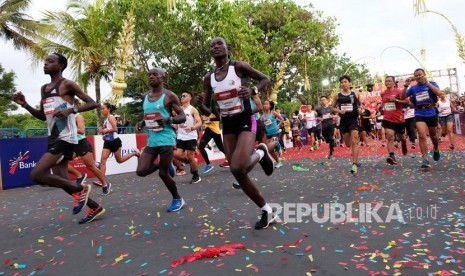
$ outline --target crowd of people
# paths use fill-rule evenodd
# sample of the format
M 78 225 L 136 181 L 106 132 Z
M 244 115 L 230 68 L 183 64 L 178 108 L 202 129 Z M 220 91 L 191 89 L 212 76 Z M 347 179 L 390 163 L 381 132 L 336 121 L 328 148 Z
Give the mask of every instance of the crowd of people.
M 100 111 L 105 120 L 97 131 L 104 141 L 99 168 L 93 158 L 91 147 L 85 138 L 85 122 L 80 113 L 97 108 L 98 104 L 91 98 L 74 82 L 62 77 L 62 72 L 67 66 L 67 58 L 55 52 L 45 59 L 44 72 L 50 75 L 52 81 L 41 88 L 42 101 L 39 109 L 30 106 L 20 91 L 13 100 L 39 119 L 47 121 L 49 133 L 48 149 L 31 173 L 31 178 L 38 184 L 61 188 L 74 198 L 73 214 L 78 214 L 87 204 L 88 212 L 78 223 L 91 222 L 106 211 L 102 206 L 90 198 L 91 186 L 85 183 L 87 175 L 75 170 L 67 163 L 76 156 L 82 157 L 86 165 L 100 180 L 94 184 L 102 185 L 102 195 L 110 195 L 111 183 L 106 180 L 107 158 L 113 153 L 117 162 L 122 163 L 134 157 L 138 159 L 136 175 L 145 178 L 156 171 L 173 198 L 167 209 L 168 213 L 179 211 L 186 203 L 179 193 L 174 176 L 186 174 L 187 165 L 192 176 L 190 184 L 197 183 L 214 168 L 209 159 L 206 149 L 211 149 L 209 142 L 213 140 L 218 150 L 224 153 L 226 160 L 219 166 L 228 168 L 235 179 L 234 188 L 241 189 L 260 209 L 260 218 L 255 225 L 256 230 L 266 228 L 277 219 L 276 210 L 272 209 L 248 175 L 258 162 L 267 176 L 282 166 L 285 140 L 292 140 L 295 150 L 304 150 L 302 134 L 308 142 L 309 151 L 318 151 L 322 142 L 330 145 L 327 158 L 331 159 L 338 146 L 351 148 L 350 173 L 357 173 L 359 165 L 358 156 L 360 147 L 370 145 L 369 139 L 380 139 L 387 148 L 387 164 L 396 165 L 395 149 L 400 144 L 402 154 L 406 155 L 408 151 L 407 140 L 410 140 L 410 147 L 415 149 L 417 140 L 423 157 L 421 168 L 430 168 L 430 163 L 426 139 L 431 139 L 433 146 L 433 158 L 436 162 L 441 158 L 438 146 L 440 134 L 449 135 L 450 148 L 454 150 L 453 117 L 459 106 L 447 99 L 436 83 L 428 80 L 423 69 L 417 69 L 411 79 L 406 80 L 403 89 L 397 89 L 395 77 L 387 76 L 385 80 L 386 89 L 381 96 L 382 100 L 374 107 L 362 101 L 359 93 L 353 90 L 350 76 L 340 76 L 340 90 L 335 96 L 321 96 L 318 109 L 309 104 L 304 111 L 297 111 L 286 115 L 270 100 L 260 101 L 259 93 L 267 88 L 270 82 L 268 77 L 245 62 L 230 59 L 229 46 L 223 38 L 217 37 L 210 42 L 210 53 L 215 63 L 215 69 L 204 76 L 203 83 L 203 93 L 195 96 L 189 91 L 183 91 L 179 98 L 175 93 L 165 88 L 166 72 L 161 68 L 150 69 L 148 73 L 149 90 L 143 96 L 143 114 L 135 127 L 139 131 L 146 129 L 148 134 L 147 144 L 141 152 L 137 149 L 126 155 L 121 154 L 122 143 L 118 135 L 121 131 L 114 115 L 115 107 L 108 103 L 100 104 Z M 201 168 L 196 157 L 198 150 L 207 164 Z M 68 171 L 76 175 L 76 182 L 69 180 Z

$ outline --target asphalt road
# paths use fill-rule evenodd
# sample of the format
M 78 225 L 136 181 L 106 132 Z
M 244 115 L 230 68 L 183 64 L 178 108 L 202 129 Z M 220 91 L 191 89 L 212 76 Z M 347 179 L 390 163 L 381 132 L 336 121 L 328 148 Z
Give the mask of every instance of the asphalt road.
M 71 198 L 61 190 L 39 186 L 3 191 L 0 195 L 0 246 L 3 265 L 0 269 L 0 275 L 257 275 L 424 275 L 440 272 L 434 275 L 465 275 L 465 245 L 464 220 L 465 210 L 464 151 L 445 153 L 439 162 L 433 162 L 431 171 L 419 170 L 419 158 L 414 155 L 398 158 L 400 162 L 396 167 L 386 164 L 384 156 L 370 155 L 362 157 L 358 175 L 349 174 L 349 159 L 341 157 L 331 160 L 308 158 L 285 161 L 284 166 L 267 178 L 258 165 L 250 174 L 269 203 L 281 204 L 343 203 L 353 203 L 353 217 L 337 223 L 329 221 L 319 223 L 312 216 L 304 216 L 301 221 L 275 224 L 265 230 L 253 230 L 260 210 L 240 191 L 232 188 L 232 177 L 228 170 L 217 166 L 197 184 L 188 184 L 189 175 L 175 177 L 179 191 L 188 204 L 178 213 L 166 213 L 166 207 L 172 199 L 156 174 L 141 179 L 132 173 L 108 177 L 113 184 L 113 192 L 108 196 L 99 196 L 100 188 L 93 186 L 92 197 L 104 205 L 106 212 L 101 218 L 89 224 L 80 225 L 76 222 L 84 215 L 85 211 L 73 217 Z M 213 258 L 196 259 L 171 267 L 173 261 L 209 247 L 219 247 L 226 244 L 243 244 L 245 248 L 227 252 Z M 398 216 L 391 221 L 356 223 L 361 206 L 382 204 L 377 214 L 385 221 L 390 208 L 397 206 L 404 221 Z M 293 171 L 294 163 L 300 163 L 308 172 Z M 323 205 L 318 205 L 319 211 L 324 211 Z

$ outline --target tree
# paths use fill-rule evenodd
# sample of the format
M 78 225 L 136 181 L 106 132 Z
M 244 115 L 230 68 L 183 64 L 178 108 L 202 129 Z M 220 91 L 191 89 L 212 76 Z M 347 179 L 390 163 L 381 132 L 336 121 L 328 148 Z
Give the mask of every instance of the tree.
M 12 102 L 12 96 L 15 92 L 16 88 L 14 82 L 15 75 L 12 71 L 6 72 L 0 63 L 0 114 L 2 118 L 8 117 L 6 112 L 17 110 L 17 105 Z
M 39 57 L 45 55 L 41 48 L 37 45 L 36 41 L 40 38 L 37 33 L 38 30 L 42 30 L 46 26 L 36 21 L 31 19 L 31 17 L 23 13 L 23 11 L 27 10 L 32 0 L 4 0 L 0 2 L 0 37 L 4 38 L 7 41 L 11 41 L 15 49 L 28 51 Z
M 118 18 L 119 14 L 106 13 L 106 3 L 102 0 L 96 0 L 93 5 L 87 5 L 80 1 L 75 1 L 70 3 L 65 11 L 61 12 L 46 12 L 43 22 L 49 25 L 49 29 L 43 33 L 51 41 L 44 41 L 39 45 L 49 52 L 56 51 L 66 56 L 70 61 L 71 67 L 78 81 L 86 91 L 89 83 L 93 81 L 95 85 L 96 102 L 101 102 L 101 94 L 100 83 L 102 79 L 109 81 L 114 66 L 113 61 L 115 55 L 113 48 L 116 44 L 117 35 L 121 26 L 122 21 Z

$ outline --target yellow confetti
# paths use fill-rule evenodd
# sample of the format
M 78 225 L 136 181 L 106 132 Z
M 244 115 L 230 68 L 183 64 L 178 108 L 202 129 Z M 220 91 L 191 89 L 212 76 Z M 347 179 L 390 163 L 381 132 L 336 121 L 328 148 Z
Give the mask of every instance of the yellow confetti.
M 44 239 L 38 239 L 39 244 L 40 243 L 44 243 L 45 242 Z
M 388 265 L 386 265 L 385 268 L 386 270 L 390 270 L 390 266 Z
M 309 255 L 308 256 L 310 261 L 313 262 L 313 255 L 311 254 Z
M 246 250 L 254 254 L 257 252 L 251 249 L 248 249 Z
M 157 212 L 157 217 L 160 218 L 160 212 Z

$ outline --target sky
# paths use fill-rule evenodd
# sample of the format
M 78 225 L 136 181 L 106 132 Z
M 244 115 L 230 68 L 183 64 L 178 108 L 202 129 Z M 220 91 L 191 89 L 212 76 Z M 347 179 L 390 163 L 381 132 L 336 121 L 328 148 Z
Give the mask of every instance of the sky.
M 463 93 L 465 89 L 465 67 L 458 57 L 453 33 L 446 20 L 432 13 L 425 16 L 414 16 L 413 0 L 393 0 L 387 1 L 373 0 L 369 1 L 365 0 L 294 0 L 297 4 L 304 6 L 311 3 L 315 9 L 323 12 L 323 16 L 336 17 L 338 26 L 336 32 L 340 37 L 340 44 L 337 48 L 337 52 L 341 54 L 346 53 L 354 61 L 365 64 L 372 75 L 377 74 L 401 75 L 411 73 L 421 65 L 404 50 L 397 47 L 405 48 L 420 59 L 420 49 L 424 48 L 426 52 L 426 59 L 424 64 L 428 70 L 437 70 L 449 68 L 456 68 L 459 76 L 459 92 Z M 42 84 L 49 82 L 49 76 L 43 74 L 42 65 L 33 67 L 30 58 L 22 51 L 14 50 L 11 44 L 1 40 L 0 62 L 7 71 L 14 71 L 16 75 L 15 83 L 18 91 L 22 91 L 32 106 L 40 102 L 40 88 Z M 461 33 L 465 35 L 465 20 L 463 20 L 463 0 L 425 0 L 428 9 L 445 14 L 455 25 Z M 38 20 L 41 16 L 41 12 L 46 10 L 53 11 L 64 10 L 68 1 L 55 1 L 33 0 L 30 11 L 25 12 Z M 449 87 L 449 79 L 445 77 L 436 80 L 441 88 Z M 102 82 L 102 98 L 109 94 L 112 88 L 107 84 Z M 93 86 L 88 88 L 91 97 L 95 98 Z M 70 70 L 65 70 L 64 77 L 71 78 Z

